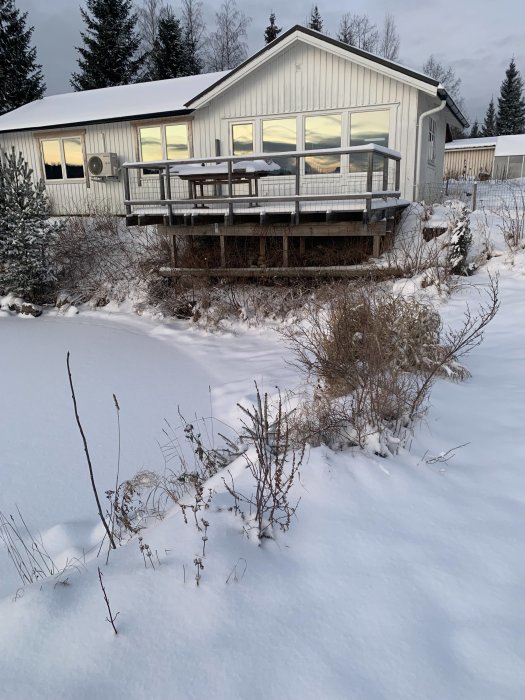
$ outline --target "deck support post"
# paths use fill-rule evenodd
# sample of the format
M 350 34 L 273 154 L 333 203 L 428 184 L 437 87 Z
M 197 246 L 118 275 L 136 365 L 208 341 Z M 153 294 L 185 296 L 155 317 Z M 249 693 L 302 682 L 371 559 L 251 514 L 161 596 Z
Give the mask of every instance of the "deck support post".
M 289 249 L 288 246 L 288 235 L 286 232 L 283 236 L 283 267 L 288 267 L 288 259 L 289 261 L 288 254 Z
M 266 238 L 263 236 L 259 236 L 259 254 L 258 265 L 261 266 L 265 266 L 266 264 Z
M 302 235 L 299 239 L 299 253 L 301 260 L 304 259 L 305 253 L 305 239 Z
M 225 248 L 225 237 L 224 235 L 220 235 L 219 240 L 220 238 L 220 263 L 221 267 L 225 267 L 226 265 Z
M 178 260 L 177 251 L 177 238 L 175 234 L 173 234 L 171 238 L 172 238 L 172 263 L 175 268 L 177 265 L 177 258 Z
M 381 241 L 381 237 L 378 235 L 374 235 L 373 238 L 373 251 L 372 256 L 377 259 L 380 255 Z

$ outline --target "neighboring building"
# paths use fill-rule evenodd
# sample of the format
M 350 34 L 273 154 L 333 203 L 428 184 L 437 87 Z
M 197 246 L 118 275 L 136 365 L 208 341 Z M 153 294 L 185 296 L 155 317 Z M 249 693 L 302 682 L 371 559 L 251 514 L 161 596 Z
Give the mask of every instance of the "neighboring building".
M 525 177 L 525 134 L 457 140 L 447 143 L 445 147 L 445 156 L 444 175 L 446 179 L 511 179 Z
M 432 78 L 297 25 L 232 71 L 46 97 L 0 117 L 0 149 L 20 149 L 38 178 L 44 178 L 54 214 L 87 214 L 100 206 L 115 214 L 124 214 L 124 194 L 120 167 L 124 162 L 240 155 L 344 147 L 375 143 L 401 153 L 400 196 L 411 201 L 417 194 L 417 184 L 442 182 L 444 148 L 451 126 L 466 127 L 467 122 L 446 91 Z M 304 175 L 340 174 L 342 160 L 317 162 L 313 156 L 306 164 Z M 158 187 L 158 178 L 144 170 L 139 184 L 146 194 Z M 272 177 L 265 180 L 266 188 L 280 179 Z M 361 167 L 356 162 L 350 171 L 358 175 Z M 100 161 L 91 156 L 108 154 Z M 102 166 L 104 177 L 97 175 Z

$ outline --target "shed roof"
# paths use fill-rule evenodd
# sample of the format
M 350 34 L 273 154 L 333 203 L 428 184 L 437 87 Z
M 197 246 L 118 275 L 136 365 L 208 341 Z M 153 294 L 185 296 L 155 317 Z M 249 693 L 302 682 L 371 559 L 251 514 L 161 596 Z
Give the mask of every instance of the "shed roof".
M 525 134 L 507 135 L 491 137 L 482 137 L 470 139 L 461 139 L 452 141 L 446 144 L 445 148 L 447 151 L 483 149 L 494 148 L 496 157 L 502 156 L 525 155 Z
M 168 114 L 186 114 L 192 111 L 185 105 L 191 97 L 226 76 L 227 71 L 164 80 L 54 95 L 40 99 L 0 116 L 0 132 L 29 130 L 115 121 Z

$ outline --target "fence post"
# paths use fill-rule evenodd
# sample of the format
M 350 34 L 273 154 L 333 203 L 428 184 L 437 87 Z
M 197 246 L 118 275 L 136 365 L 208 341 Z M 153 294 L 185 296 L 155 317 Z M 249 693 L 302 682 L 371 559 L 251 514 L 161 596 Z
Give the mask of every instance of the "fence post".
M 477 207 L 477 188 L 478 184 L 476 181 L 473 186 L 472 201 L 472 211 L 475 211 Z

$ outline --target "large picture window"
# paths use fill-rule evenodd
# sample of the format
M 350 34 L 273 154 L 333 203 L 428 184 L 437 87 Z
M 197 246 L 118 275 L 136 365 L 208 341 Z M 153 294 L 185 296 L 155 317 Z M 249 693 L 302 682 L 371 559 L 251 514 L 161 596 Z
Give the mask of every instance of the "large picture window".
M 383 110 L 379 111 L 368 111 L 352 113 L 350 119 L 350 146 L 361 146 L 375 144 L 388 147 L 389 141 L 389 125 L 390 115 L 388 110 Z M 361 172 L 367 170 L 368 158 L 368 154 L 364 153 L 360 154 L 350 154 L 350 172 Z M 374 170 L 381 170 L 383 166 L 383 158 L 376 158 L 374 164 Z
M 295 118 L 284 118 L 263 120 L 262 128 L 263 152 L 269 154 L 297 150 L 297 119 Z M 295 158 L 280 157 L 273 160 L 281 167 L 281 171 L 275 173 L 284 175 L 295 174 L 296 170 L 296 162 Z
M 166 160 L 181 160 L 189 158 L 190 154 L 189 144 L 188 125 L 185 123 L 171 124 L 140 127 L 139 133 L 140 159 L 144 162 L 152 162 Z M 144 169 L 144 174 L 151 174 L 158 171 Z
M 45 177 L 46 181 L 51 181 L 75 179 L 82 179 L 85 177 L 84 168 L 84 154 L 82 136 L 69 136 L 59 138 L 45 139 L 41 141 L 41 146 Z
M 324 115 L 305 117 L 305 150 L 310 150 L 336 148 L 341 148 L 341 114 L 332 114 L 330 115 Z M 312 155 L 305 158 L 305 170 L 306 174 L 323 174 L 336 173 L 340 172 L 340 156 L 336 155 Z

